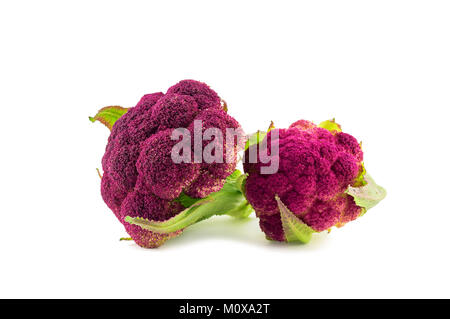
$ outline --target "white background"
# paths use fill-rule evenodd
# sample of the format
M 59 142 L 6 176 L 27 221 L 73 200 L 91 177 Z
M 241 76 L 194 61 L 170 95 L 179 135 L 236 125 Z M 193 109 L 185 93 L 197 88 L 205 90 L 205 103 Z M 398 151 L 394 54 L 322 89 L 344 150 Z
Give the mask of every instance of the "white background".
M 86 297 L 164 298 L 231 297 L 241 298 L 386 297 L 449 297 L 450 237 L 449 181 L 450 31 L 450 3 L 445 1 L 222 1 L 151 2 L 147 1 L 2 1 L 0 5 L 0 100 L 1 114 L 0 199 L 0 297 Z M 387 189 L 388 197 L 362 218 L 329 234 L 317 235 L 309 245 L 285 245 L 266 241 L 254 217 L 248 222 L 236 222 L 226 217 L 214 218 L 190 228 L 180 237 L 155 250 L 142 249 L 131 242 L 118 242 L 126 233 L 100 198 L 100 181 L 94 169 L 100 165 L 109 131 L 99 123 L 92 124 L 88 120 L 101 106 L 111 105 L 134 106 L 143 94 L 165 90 L 180 80 L 192 78 L 206 82 L 228 102 L 230 114 L 237 118 L 248 133 L 267 128 L 271 119 L 280 128 L 302 118 L 317 122 L 335 117 L 345 130 L 363 142 L 366 167 L 378 183 Z

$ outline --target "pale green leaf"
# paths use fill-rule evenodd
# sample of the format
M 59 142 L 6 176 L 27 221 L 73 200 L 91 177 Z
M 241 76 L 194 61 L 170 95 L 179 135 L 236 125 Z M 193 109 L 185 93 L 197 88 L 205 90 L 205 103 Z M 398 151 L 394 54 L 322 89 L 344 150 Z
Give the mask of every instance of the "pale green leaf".
M 298 241 L 303 243 L 307 243 L 311 240 L 312 235 L 315 231 L 307 225 L 287 208 L 277 195 L 275 198 L 277 202 L 280 213 L 282 225 L 285 236 L 287 242 L 294 242 Z
M 244 149 L 244 151 L 248 149 L 251 146 L 259 144 L 264 138 L 267 134 L 267 132 L 257 131 L 257 132 L 250 135 L 246 142 Z
M 91 122 L 99 121 L 111 130 L 115 122 L 123 115 L 129 110 L 120 106 L 108 106 L 99 110 L 95 116 L 93 117 L 88 117 Z
M 365 177 L 366 173 L 367 173 L 365 169 L 364 164 L 362 161 L 361 164 L 358 175 L 354 182 L 353 181 L 352 187 L 360 187 L 366 185 L 367 183 L 364 177 Z
M 365 174 L 364 178 L 366 183 L 366 185 L 359 187 L 349 187 L 346 192 L 354 198 L 356 205 L 357 205 L 365 209 L 365 211 L 377 205 L 380 201 L 384 199 L 387 193 L 384 188 L 376 184 L 369 174 Z
M 273 121 L 271 121 L 267 131 L 258 131 L 255 133 L 251 134 L 247 140 L 245 145 L 244 150 L 245 151 L 251 146 L 258 144 L 264 139 L 268 132 L 269 132 L 275 128 Z
M 321 122 L 318 126 L 319 127 L 323 128 L 333 133 L 334 132 L 342 132 L 341 126 L 337 123 L 336 123 L 334 118 L 331 120 L 329 120 Z

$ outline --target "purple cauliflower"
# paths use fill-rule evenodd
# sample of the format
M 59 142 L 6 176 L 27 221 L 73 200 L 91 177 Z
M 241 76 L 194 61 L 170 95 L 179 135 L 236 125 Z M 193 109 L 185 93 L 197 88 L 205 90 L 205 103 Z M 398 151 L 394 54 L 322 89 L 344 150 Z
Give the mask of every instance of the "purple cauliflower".
M 192 135 L 195 129 L 194 120 L 202 120 L 202 130 L 212 127 L 220 129 L 225 137 L 225 128 L 241 129 L 239 123 L 227 114 L 217 93 L 203 83 L 192 80 L 184 80 L 168 89 L 167 94 L 157 93 L 144 95 L 135 107 L 129 108 L 113 125 L 102 161 L 103 173 L 101 184 L 101 193 L 104 201 L 123 225 L 130 236 L 138 245 L 149 248 L 158 247 L 168 239 L 177 235 L 180 231 L 168 234 L 153 232 L 123 221 L 126 216 L 143 218 L 153 221 L 165 221 L 176 215 L 186 208 L 177 200 L 179 196 L 184 194 L 193 198 L 202 198 L 221 189 L 226 179 L 235 170 L 236 160 L 230 163 L 197 163 L 192 160 L 188 163 L 174 163 L 171 157 L 172 147 L 180 141 L 170 139 L 175 128 L 187 128 Z M 233 149 L 234 156 L 238 151 L 238 144 Z M 192 149 L 196 146 L 191 142 Z
M 333 226 L 341 226 L 348 222 L 353 220 L 365 212 L 365 208 L 357 205 L 353 196 L 345 192 L 352 186 L 363 186 L 361 179 L 365 172 L 363 164 L 363 152 L 359 143 L 354 137 L 341 131 L 339 126 L 333 121 L 327 121 L 320 127 L 309 121 L 301 120 L 294 123 L 287 129 L 274 129 L 268 132 L 265 137 L 267 144 L 267 149 L 273 161 L 278 161 L 279 170 L 273 174 L 261 174 L 261 167 L 269 165 L 261 162 L 259 154 L 256 163 L 244 162 L 244 170 L 248 175 L 245 185 L 245 196 L 254 209 L 259 219 L 261 228 L 269 240 L 287 241 L 286 232 L 280 213 L 280 203 L 290 211 L 300 223 L 306 224 L 312 231 L 319 232 L 329 229 Z M 278 155 L 271 153 L 271 143 L 278 143 Z M 246 150 L 246 159 L 253 148 L 258 148 L 260 144 L 255 144 Z

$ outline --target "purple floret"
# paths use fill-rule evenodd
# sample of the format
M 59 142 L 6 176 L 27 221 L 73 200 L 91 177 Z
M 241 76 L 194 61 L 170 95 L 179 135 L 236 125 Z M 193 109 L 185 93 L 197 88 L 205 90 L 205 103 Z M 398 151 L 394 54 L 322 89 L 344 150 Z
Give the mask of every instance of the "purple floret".
M 220 129 L 225 137 L 227 127 L 240 129 L 240 125 L 221 108 L 221 100 L 217 94 L 204 83 L 186 79 L 171 87 L 166 94 L 158 93 L 144 95 L 135 107 L 131 108 L 113 125 L 102 163 L 104 173 L 101 188 L 102 196 L 105 202 L 123 224 L 129 234 L 138 245 L 145 247 L 156 247 L 177 233 L 166 235 L 151 232 L 123 221 L 127 215 L 161 221 L 170 218 L 183 209 L 175 199 L 183 192 L 193 197 L 202 198 L 221 189 L 227 176 L 233 172 L 236 166 L 236 160 L 226 164 L 174 163 L 171 158 L 172 147 L 180 141 L 171 139 L 173 128 L 191 128 L 195 119 L 203 120 L 205 128 L 214 126 Z M 234 146 L 233 151 L 237 152 L 238 147 Z
M 316 200 L 303 217 L 303 221 L 312 228 L 317 231 L 322 231 L 330 228 L 338 223 L 341 214 L 338 210 L 334 209 L 332 202 L 325 202 L 318 200 Z
M 211 89 L 204 83 L 193 80 L 183 80 L 168 89 L 167 94 L 173 93 L 183 95 L 189 95 L 193 97 L 196 101 L 198 105 L 200 110 L 203 110 L 211 108 L 222 109 L 221 104 L 221 100 L 217 93 Z
M 137 179 L 137 171 L 135 165 L 140 152 L 140 144 L 150 136 L 156 132 L 157 125 L 151 120 L 151 109 L 155 104 L 163 95 L 162 93 L 146 94 L 135 107 L 131 108 L 120 118 L 116 122 L 112 128 L 104 156 L 102 160 L 103 171 L 107 173 L 115 184 L 117 188 L 129 191 L 133 189 Z
M 171 94 L 169 93 L 159 100 L 152 109 L 152 119 L 159 124 L 159 130 L 163 130 L 169 128 L 184 128 L 190 125 L 190 124 L 198 113 L 199 109 L 197 103 L 194 98 L 188 95 Z
M 117 187 L 117 184 L 113 182 L 107 174 L 104 174 L 102 178 L 101 185 L 101 194 L 103 199 L 110 209 L 113 211 L 117 218 L 119 218 L 119 213 L 121 204 L 127 195 L 126 191 Z
M 285 241 L 285 237 L 284 232 L 282 226 L 281 220 L 279 215 L 268 215 L 260 214 L 256 213 L 259 218 L 259 222 L 261 230 L 266 234 L 267 239 L 272 240 L 281 241 Z
M 334 174 L 338 180 L 343 185 L 349 185 L 355 179 L 358 174 L 359 170 L 359 164 L 354 156 L 347 153 L 343 153 L 338 156 L 335 162 L 331 165 L 331 169 Z
M 196 132 L 203 135 L 208 129 L 218 129 L 222 134 L 222 141 L 214 135 L 211 139 L 202 141 L 202 150 L 206 150 L 208 145 L 215 150 L 222 150 L 221 158 L 223 159 L 223 163 L 216 163 L 218 162 L 208 163 L 203 160 L 202 170 L 210 172 L 214 176 L 218 176 L 223 179 L 230 175 L 234 170 L 238 151 L 244 146 L 238 142 L 244 142 L 244 134 L 238 122 L 224 111 L 217 109 L 209 109 L 200 113 L 195 119 L 195 121 L 202 121 L 202 131 Z M 226 161 L 227 140 L 226 137 L 227 129 L 234 129 L 238 137 L 229 145 L 230 156 L 234 159 L 231 161 Z M 195 134 L 193 122 L 189 127 L 192 137 Z M 194 144 L 192 146 L 193 152 L 195 151 Z M 216 152 L 211 152 L 213 156 Z
M 136 107 L 136 109 L 138 109 L 142 111 L 143 112 L 149 111 L 162 96 L 163 98 L 164 94 L 161 92 L 157 92 L 159 93 L 148 94 L 144 95 L 137 104 Z
M 211 193 L 219 191 L 225 183 L 225 179 L 218 178 L 209 172 L 204 170 L 201 170 L 198 176 L 188 187 L 184 189 L 185 194 L 191 197 L 196 198 L 201 198 L 205 197 Z
M 257 163 L 248 163 L 249 155 L 258 145 L 251 146 L 246 152 L 245 156 L 244 171 L 249 174 L 245 186 L 247 199 L 255 210 L 260 220 L 260 226 L 268 238 L 280 241 L 285 241 L 280 215 L 275 196 L 278 195 L 283 203 L 300 219 L 316 231 L 322 231 L 334 226 L 340 226 L 360 215 L 361 210 L 344 191 L 355 181 L 362 164 L 363 153 L 355 138 L 345 133 L 332 133 L 327 130 L 315 126 L 312 122 L 301 120 L 291 125 L 288 129 L 278 129 L 270 131 L 265 138 L 270 152 L 271 139 L 274 132 L 278 132 L 279 158 L 279 169 L 276 173 L 267 175 L 261 174 L 261 167 L 270 164 L 263 164 L 259 156 Z
M 338 147 L 356 157 L 358 161 L 362 161 L 363 159 L 363 153 L 360 145 L 355 138 L 351 135 L 346 133 L 341 132 L 336 134 L 336 143 Z
M 141 145 L 141 152 L 136 165 L 139 175 L 136 187 L 139 190 L 146 193 L 152 193 L 162 198 L 169 200 L 175 199 L 180 195 L 184 188 L 186 188 L 200 175 L 200 164 L 194 163 L 174 163 L 171 157 L 171 153 L 173 146 L 179 142 L 171 139 L 172 129 L 168 129 L 163 131 L 159 132 L 148 139 Z

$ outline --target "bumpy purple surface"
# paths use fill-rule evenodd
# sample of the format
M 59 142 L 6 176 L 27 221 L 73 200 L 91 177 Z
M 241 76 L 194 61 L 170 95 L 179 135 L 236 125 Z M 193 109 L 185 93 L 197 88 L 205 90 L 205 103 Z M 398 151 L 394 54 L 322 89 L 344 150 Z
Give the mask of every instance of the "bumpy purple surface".
M 359 144 L 353 136 L 340 132 L 330 132 L 310 122 L 302 120 L 294 123 L 287 129 L 278 129 L 270 131 L 266 136 L 269 153 L 271 149 L 271 140 L 275 142 L 274 131 L 278 132 L 279 156 L 272 159 L 279 162 L 279 171 L 273 174 L 261 174 L 260 168 L 270 164 L 263 164 L 258 156 L 258 163 L 244 163 L 244 171 L 249 174 L 246 183 L 246 197 L 255 210 L 260 220 L 261 228 L 269 239 L 280 241 L 285 241 L 278 207 L 274 197 L 278 195 L 283 203 L 299 218 L 316 231 L 322 231 L 334 226 L 341 226 L 346 223 L 357 218 L 361 212 L 361 208 L 355 205 L 352 197 L 345 194 L 345 190 L 351 185 L 359 173 L 363 157 L 363 153 Z M 253 145 L 246 153 L 246 160 L 253 148 L 259 146 Z
M 203 83 L 193 80 L 184 80 L 175 85 L 168 89 L 167 94 L 174 94 L 187 95 L 193 97 L 196 101 L 200 110 L 204 110 L 212 108 L 218 109 L 222 109 L 221 102 L 220 98 L 215 91 L 211 90 L 208 86 Z
M 125 228 L 128 233 L 138 245 L 145 247 L 158 247 L 168 239 L 177 235 L 176 233 L 168 235 L 164 234 L 160 234 L 144 230 L 139 226 L 130 224 L 123 221 L 124 216 L 139 217 L 151 220 L 160 221 L 166 220 L 176 215 L 180 211 L 184 208 L 177 202 L 165 200 L 158 197 L 152 194 L 144 194 L 138 191 L 133 192 L 130 192 L 122 204 L 119 219 L 124 224 Z
M 104 173 L 101 185 L 101 193 L 105 202 L 123 224 L 129 234 L 136 243 L 144 247 L 156 247 L 175 234 L 168 235 L 154 233 L 124 222 L 125 216 L 140 217 L 159 221 L 168 219 L 184 209 L 175 200 L 183 191 L 193 197 L 202 198 L 221 188 L 225 182 L 226 177 L 235 170 L 236 162 L 211 164 L 191 163 L 174 164 L 171 158 L 172 147 L 180 141 L 170 139 L 174 128 L 192 128 L 194 120 L 203 120 L 203 130 L 213 126 L 219 128 L 225 136 L 225 128 L 241 129 L 239 123 L 222 109 L 220 96 L 205 84 L 194 80 L 184 80 L 168 89 L 167 94 L 157 93 L 144 95 L 135 107 L 131 108 L 113 125 L 102 163 Z M 237 144 L 233 151 L 237 154 Z

